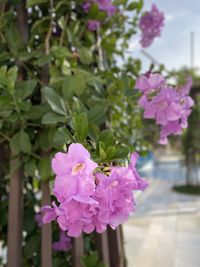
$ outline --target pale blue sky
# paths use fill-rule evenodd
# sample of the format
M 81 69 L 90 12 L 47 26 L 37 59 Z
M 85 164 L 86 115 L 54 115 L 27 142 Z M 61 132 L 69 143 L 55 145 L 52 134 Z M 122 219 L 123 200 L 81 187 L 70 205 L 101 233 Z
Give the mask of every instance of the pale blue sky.
M 174 69 L 178 69 L 182 66 L 190 66 L 190 33 L 192 30 L 195 34 L 195 67 L 200 68 L 200 0 L 144 0 L 144 10 L 149 10 L 152 3 L 155 3 L 159 9 L 165 13 L 165 25 L 162 31 L 162 34 L 160 38 L 156 38 L 153 44 L 145 50 L 149 53 L 158 61 L 166 66 L 168 70 Z M 139 43 L 139 36 L 135 36 L 130 44 L 129 51 L 132 55 L 138 57 L 142 60 L 143 64 L 143 68 L 144 72 L 148 67 L 150 61 L 144 57 L 140 52 L 141 47 Z

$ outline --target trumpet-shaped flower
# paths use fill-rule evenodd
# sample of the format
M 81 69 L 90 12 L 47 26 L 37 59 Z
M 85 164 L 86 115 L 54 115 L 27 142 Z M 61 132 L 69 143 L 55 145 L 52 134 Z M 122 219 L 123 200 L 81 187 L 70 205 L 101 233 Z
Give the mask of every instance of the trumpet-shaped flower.
M 163 85 L 165 81 L 164 77 L 160 74 L 154 73 L 156 74 L 141 75 L 136 81 L 136 83 L 135 88 L 139 90 L 145 94 L 151 93 L 151 92 L 160 90 L 161 86 Z
M 80 144 L 71 144 L 67 153 L 57 153 L 55 157 L 52 161 L 52 167 L 56 175 L 55 183 L 53 192 L 59 204 L 52 203 L 52 207 L 48 206 L 44 206 L 41 210 L 43 214 L 43 223 L 48 223 L 55 220 L 62 231 L 66 231 L 68 236 L 77 237 L 83 232 L 90 233 L 95 230 L 100 233 L 106 230 L 109 224 L 114 229 L 120 224 L 127 220 L 128 216 L 135 208 L 135 203 L 133 195 L 133 190 L 144 190 L 148 184 L 138 175 L 135 166 L 138 154 L 131 154 L 131 164 L 127 167 L 112 167 L 109 177 L 102 173 L 93 173 L 97 166 L 97 164 L 91 160 L 89 152 Z M 58 250 L 62 250 L 66 248 L 65 240 L 60 240 L 53 246 Z
M 158 95 L 153 98 L 145 107 L 144 116 L 144 118 L 147 118 L 156 119 L 156 123 L 161 125 L 165 125 L 170 121 L 174 121 L 180 118 L 181 116 L 181 110 L 182 110 L 181 106 L 178 102 L 176 91 L 172 88 L 162 88 Z
M 93 194 L 95 187 L 95 183 L 93 175 L 93 172 L 98 165 L 90 159 L 90 154 L 82 145 L 78 144 L 71 144 L 68 149 L 68 153 L 57 153 L 52 161 L 52 167 L 56 175 L 55 183 L 53 191 L 59 202 L 70 200 L 73 198 L 85 199 Z
M 191 78 L 188 78 L 186 84 L 180 88 L 176 88 L 168 87 L 165 83 L 165 79 L 161 75 L 157 74 L 150 74 L 146 75 L 142 75 L 137 79 L 136 84 L 136 89 L 139 89 L 143 94 L 139 99 L 138 103 L 144 110 L 144 118 L 155 119 L 157 124 L 161 125 L 160 139 L 159 142 L 161 144 L 167 144 L 167 137 L 172 134 L 177 135 L 181 134 L 183 128 L 187 128 L 187 119 L 191 112 L 191 109 L 194 103 L 194 102 L 190 96 L 188 96 L 192 85 L 192 81 Z
M 139 24 L 139 26 L 142 32 L 142 34 L 140 42 L 142 46 L 142 47 L 146 48 L 146 47 L 150 46 L 155 38 L 160 36 L 161 32 L 161 28 L 163 27 L 164 23 L 164 16 L 162 12 L 160 12 L 156 6 L 157 5 L 152 5 L 152 6 L 151 10 L 145 13 L 141 18 Z

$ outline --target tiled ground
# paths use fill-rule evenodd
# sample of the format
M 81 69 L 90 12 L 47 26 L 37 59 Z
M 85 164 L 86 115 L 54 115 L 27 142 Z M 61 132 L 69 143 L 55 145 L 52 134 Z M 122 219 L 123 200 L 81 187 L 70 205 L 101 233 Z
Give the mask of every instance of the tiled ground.
M 189 196 L 177 194 L 171 191 L 173 181 L 159 180 L 152 180 L 150 187 L 147 192 L 140 194 L 137 198 L 137 211 L 124 226 L 125 244 L 127 258 L 129 267 L 200 267 L 200 197 Z

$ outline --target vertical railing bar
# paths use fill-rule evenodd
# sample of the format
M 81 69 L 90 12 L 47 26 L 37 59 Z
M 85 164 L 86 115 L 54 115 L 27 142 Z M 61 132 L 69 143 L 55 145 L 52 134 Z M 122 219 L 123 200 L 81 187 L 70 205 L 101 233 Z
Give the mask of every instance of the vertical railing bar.
M 41 247 L 41 266 L 44 267 L 51 267 L 52 265 L 52 228 L 51 224 L 45 224 L 43 225 L 42 226 Z M 42 193 L 42 206 L 45 205 L 46 205 L 51 203 L 51 199 L 49 185 L 49 181 L 42 181 L 41 187 Z
M 110 265 L 109 253 L 108 238 L 108 232 L 106 231 L 101 234 L 95 233 L 95 246 L 97 251 L 98 251 L 100 259 L 105 265 L 107 267 L 111 266 Z
M 123 260 L 122 246 L 121 241 L 120 232 L 119 227 L 115 230 L 110 229 L 112 228 L 108 228 L 108 239 L 109 245 L 110 263 L 110 267 L 124 267 Z
M 9 195 L 9 199 L 8 222 L 8 244 L 7 263 L 7 267 L 22 267 L 22 229 L 23 207 L 23 192 L 22 188 L 23 182 L 23 174 L 22 167 L 18 165 L 20 165 L 20 156 L 14 159 L 12 154 L 10 155 L 11 159 L 10 163 L 11 171 L 14 166 L 15 170 L 11 174 L 10 180 Z M 24 3 L 20 3 L 16 8 L 17 12 L 17 23 L 22 39 L 26 43 L 28 38 L 27 15 Z M 18 79 L 23 81 L 24 77 L 24 71 L 19 62 L 15 62 L 19 65 L 19 74 Z
M 44 224 L 42 227 L 41 246 L 41 267 L 51 267 L 52 265 L 52 224 L 50 223 L 48 224 Z M 47 205 L 51 205 L 51 197 L 48 178 L 46 181 L 42 181 L 41 183 L 42 197 L 42 203 L 41 201 L 42 206 Z M 42 75 L 41 80 L 43 84 L 44 85 L 48 85 L 49 81 L 49 66 L 45 65 L 42 70 Z M 49 152 L 42 152 L 42 156 L 44 156 L 44 157 L 49 155 Z M 42 99 L 42 103 L 46 100 Z
M 120 236 L 121 246 L 122 252 L 123 266 L 127 266 L 126 256 L 125 249 L 124 238 L 123 225 L 120 225 L 119 228 Z
M 21 267 L 22 265 L 22 222 L 23 210 L 22 187 L 22 176 L 23 174 L 21 170 L 21 166 L 20 169 L 15 170 L 12 174 L 10 178 L 9 199 L 8 223 L 8 244 L 7 267 Z M 19 159 L 12 159 L 11 162 L 11 166 L 17 166 L 19 163 Z
M 72 267 L 82 267 L 80 259 L 81 259 L 81 258 L 84 254 L 84 245 L 83 236 L 82 234 L 77 238 L 73 238 L 73 242 L 72 255 Z

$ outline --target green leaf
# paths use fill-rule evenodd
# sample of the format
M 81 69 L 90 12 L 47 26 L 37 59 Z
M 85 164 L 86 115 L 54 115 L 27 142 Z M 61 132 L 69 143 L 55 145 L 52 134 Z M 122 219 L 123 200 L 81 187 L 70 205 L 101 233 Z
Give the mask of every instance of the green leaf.
M 27 7 L 32 7 L 32 6 L 41 4 L 49 2 L 49 0 L 28 0 L 26 6 Z
M 123 146 L 119 145 L 116 148 L 115 146 L 115 150 L 111 152 L 110 150 L 108 154 L 109 155 L 108 158 L 110 160 L 118 160 L 123 159 L 128 157 L 129 151 L 128 147 Z
M 18 72 L 18 68 L 15 66 L 11 68 L 10 68 L 7 73 L 7 87 L 10 94 L 13 94 L 14 92 L 16 79 L 17 79 Z
M 19 30 L 13 22 L 11 25 L 9 25 L 8 29 L 7 29 L 5 34 L 8 45 L 8 46 L 13 53 L 16 54 L 20 51 L 24 50 L 25 46 L 20 33 Z
M 137 12 L 140 12 L 143 6 L 143 0 L 139 0 L 138 2 L 133 2 L 128 5 L 127 10 L 130 10 L 128 11 L 132 10 L 137 9 Z
M 27 81 L 18 81 L 16 85 L 16 97 L 18 101 L 24 100 L 25 99 L 32 94 L 37 84 L 38 83 L 34 80 L 29 80 Z
M 103 130 L 105 131 L 102 131 L 99 137 L 99 142 L 103 142 L 104 143 L 106 147 L 113 146 L 114 144 L 114 140 L 115 142 L 114 138 L 113 133 L 108 130 Z
M 107 107 L 103 105 L 101 106 L 96 106 L 91 108 L 87 113 L 88 118 L 88 122 L 91 124 L 101 125 L 105 120 L 106 118 L 105 114 L 106 114 Z
M 33 177 L 35 176 L 35 172 L 37 168 L 36 164 L 36 160 L 32 158 L 30 159 L 25 163 L 24 168 L 24 169 L 26 176 L 30 176 Z
M 11 155 L 14 156 L 18 155 L 21 149 L 20 148 L 20 134 L 19 132 L 17 133 L 11 138 L 10 143 Z
M 23 102 L 18 103 L 18 108 L 19 106 L 20 110 L 28 112 L 29 111 L 31 107 L 31 103 L 27 101 L 23 101 Z
M 62 116 L 52 112 L 48 113 L 46 113 L 42 118 L 42 124 L 48 125 L 53 124 L 62 123 L 66 122 L 68 117 L 66 116 Z
M 44 180 L 44 181 L 48 179 L 51 175 L 51 166 L 49 157 L 45 157 L 41 159 L 38 166 L 39 174 L 42 180 Z
M 45 128 L 44 130 L 39 133 L 38 142 L 39 146 L 42 151 L 48 151 L 50 148 L 52 143 L 50 142 L 49 137 L 49 130 L 50 132 L 51 128 Z
M 14 108 L 13 101 L 12 97 L 10 96 L 0 96 L 0 116 L 8 118 L 12 112 Z
M 55 57 L 61 59 L 66 58 L 64 57 L 69 57 L 71 54 L 67 48 L 67 47 L 56 46 L 52 46 L 51 48 L 51 52 L 54 56 Z
M 60 146 L 70 142 L 71 139 L 70 138 L 67 132 L 65 127 L 61 127 L 57 129 L 54 135 L 53 140 L 53 144 L 56 146 Z
M 83 75 L 79 74 L 73 74 L 75 75 L 68 76 L 63 80 L 63 84 L 62 89 L 63 94 L 67 99 L 72 98 L 72 97 L 75 93 L 78 97 L 79 96 L 84 93 L 86 85 L 86 82 Z
M 74 120 L 74 126 L 75 136 L 78 142 L 83 143 L 88 134 L 88 121 L 87 116 L 85 112 L 75 115 Z
M 79 49 L 78 50 L 80 58 L 80 61 L 84 64 L 88 65 L 92 63 L 93 61 L 93 55 L 90 48 L 82 47 Z
M 104 160 L 107 158 L 106 148 L 104 143 L 100 141 L 98 144 L 98 148 L 99 154 L 101 159 Z
M 81 265 L 84 267 L 107 267 L 99 260 L 99 256 L 97 251 L 93 251 L 95 252 L 91 252 L 89 255 L 85 255 L 81 257 Z
M 29 119 L 36 120 L 34 119 L 39 119 L 43 116 L 44 112 L 44 110 L 42 106 L 38 105 L 34 105 L 33 107 L 32 105 L 28 113 L 26 113 L 26 115 Z
M 20 135 L 20 148 L 22 152 L 26 153 L 30 153 L 31 151 L 31 145 L 28 134 L 22 129 L 21 128 Z
M 29 154 L 31 151 L 31 145 L 28 134 L 22 129 L 11 138 L 10 145 L 12 156 L 14 156 L 18 155 L 20 151 L 24 152 Z
M 43 95 L 54 112 L 55 112 L 62 115 L 67 115 L 67 113 L 64 101 L 63 100 L 52 88 L 48 87 L 44 87 L 42 90 Z
M 36 64 L 37 65 L 40 67 L 45 65 L 46 64 L 50 63 L 52 59 L 52 55 L 43 55 L 37 59 Z

